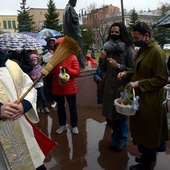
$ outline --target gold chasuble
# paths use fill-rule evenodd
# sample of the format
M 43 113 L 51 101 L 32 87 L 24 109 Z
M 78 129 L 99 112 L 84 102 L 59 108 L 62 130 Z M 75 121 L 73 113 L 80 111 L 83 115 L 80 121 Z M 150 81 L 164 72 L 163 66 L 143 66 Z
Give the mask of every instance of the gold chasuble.
M 9 119 L 0 121 L 0 169 L 3 170 L 24 170 L 22 169 L 29 170 L 34 170 L 42 164 L 44 159 L 44 155 L 38 145 L 35 139 L 32 127 L 31 126 L 26 119 L 24 115 L 16 120 Z M 6 64 L 7 67 L 0 67 L 0 103 L 4 104 L 11 101 L 12 102 L 18 99 L 30 86 L 32 82 L 28 77 L 19 67 L 15 62 L 8 60 Z M 25 113 L 30 120 L 34 123 L 37 123 L 39 120 L 36 112 L 35 111 L 35 107 L 36 99 L 35 95 L 32 94 L 36 92 L 34 88 L 27 97 L 24 97 L 32 104 L 33 108 L 27 113 Z

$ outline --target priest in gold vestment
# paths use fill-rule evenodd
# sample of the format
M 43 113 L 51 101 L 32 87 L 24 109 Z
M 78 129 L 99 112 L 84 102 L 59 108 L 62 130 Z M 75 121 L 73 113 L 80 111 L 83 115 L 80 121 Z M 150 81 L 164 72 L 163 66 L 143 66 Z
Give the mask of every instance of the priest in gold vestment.
M 35 137 L 34 131 L 32 126 L 30 122 L 37 123 L 39 120 L 36 110 L 36 90 L 33 88 L 19 105 L 17 101 L 22 95 L 31 85 L 33 83 L 27 74 L 26 75 L 14 61 L 8 60 L 9 56 L 6 52 L 0 49 L 0 170 L 22 170 L 26 169 L 33 170 L 44 170 L 46 169 L 43 163 L 45 157 Z

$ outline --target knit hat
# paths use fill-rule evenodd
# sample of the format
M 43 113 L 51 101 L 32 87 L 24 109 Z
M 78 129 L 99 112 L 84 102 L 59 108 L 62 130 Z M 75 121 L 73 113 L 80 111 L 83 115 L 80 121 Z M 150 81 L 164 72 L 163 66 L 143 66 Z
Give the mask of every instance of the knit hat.
M 144 22 L 139 22 L 137 23 L 132 27 L 133 31 L 137 31 L 141 33 L 147 33 L 151 34 L 151 31 L 148 25 Z
M 31 60 L 36 59 L 39 61 L 39 59 L 37 55 L 35 54 L 31 54 L 30 56 Z
M 54 38 L 50 38 L 49 37 L 48 42 L 53 41 L 55 42 L 56 40 L 56 38 L 52 37 Z

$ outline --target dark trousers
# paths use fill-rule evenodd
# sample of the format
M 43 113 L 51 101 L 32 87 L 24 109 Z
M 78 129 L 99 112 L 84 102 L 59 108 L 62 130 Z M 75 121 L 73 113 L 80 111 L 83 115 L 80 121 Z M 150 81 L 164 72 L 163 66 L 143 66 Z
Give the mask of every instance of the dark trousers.
M 70 123 L 72 127 L 77 127 L 78 116 L 77 112 L 76 101 L 76 95 L 74 94 L 70 94 L 72 95 L 54 95 L 54 98 L 57 103 L 58 113 L 59 125 L 61 126 L 66 125 L 66 113 L 65 102 L 65 98 L 66 98 L 68 103 L 70 114 Z
M 44 107 L 48 106 L 46 104 L 46 100 L 44 91 L 44 87 L 43 86 L 39 88 L 37 88 L 37 107 L 39 107 L 40 99 L 42 102 L 43 107 Z
M 148 149 L 140 145 L 138 145 L 138 151 L 142 153 L 144 160 L 145 161 L 146 160 L 147 161 L 151 161 L 149 162 L 154 161 L 156 161 L 157 156 L 157 152 L 162 152 L 166 151 L 166 142 L 162 142 L 160 146 L 159 147 L 159 148 Z

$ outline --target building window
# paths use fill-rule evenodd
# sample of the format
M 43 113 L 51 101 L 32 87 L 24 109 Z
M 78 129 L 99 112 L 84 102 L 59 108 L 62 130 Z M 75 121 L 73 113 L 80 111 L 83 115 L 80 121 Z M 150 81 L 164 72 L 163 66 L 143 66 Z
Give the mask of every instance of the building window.
M 126 20 L 125 23 L 126 26 L 128 26 L 130 22 L 129 20 Z
M 16 22 L 14 21 L 12 21 L 12 26 L 15 30 L 16 28 Z
M 12 28 L 11 21 L 8 21 L 8 28 L 11 29 Z
M 44 26 L 44 21 L 39 21 L 39 26 L 42 27 Z
M 7 22 L 5 21 L 3 21 L 3 28 L 6 29 L 7 29 Z

